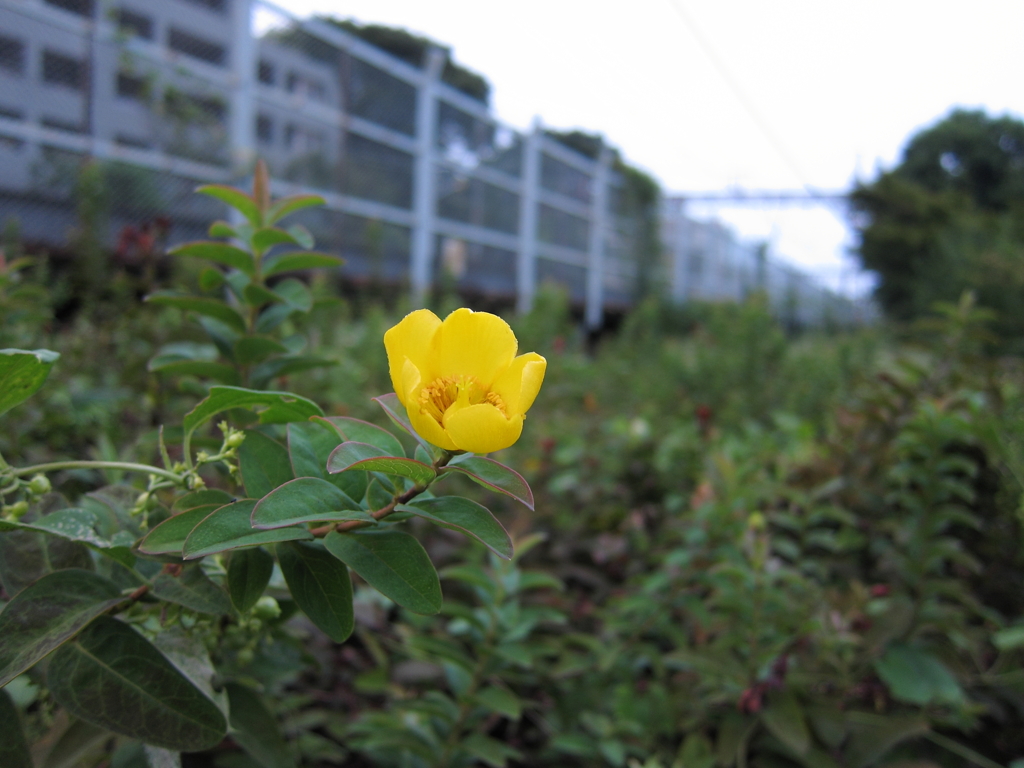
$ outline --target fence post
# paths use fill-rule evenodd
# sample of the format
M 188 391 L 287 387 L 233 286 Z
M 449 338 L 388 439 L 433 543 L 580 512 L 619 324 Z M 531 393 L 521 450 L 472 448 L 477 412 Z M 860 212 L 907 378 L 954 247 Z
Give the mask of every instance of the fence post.
M 585 305 L 585 324 L 588 330 L 598 330 L 603 322 L 603 289 L 605 246 L 607 226 L 607 189 L 611 154 L 607 148 L 602 148 L 592 181 L 592 194 L 587 263 Z
M 686 267 L 688 260 L 690 248 L 690 227 L 685 215 L 686 210 L 685 199 L 681 198 L 669 198 L 663 203 L 665 212 L 665 220 L 671 223 L 670 233 L 672 238 L 669 246 L 671 257 L 671 281 L 670 286 L 671 296 L 674 303 L 683 303 L 686 299 Z
M 257 44 L 253 29 L 253 19 L 254 5 L 253 0 L 238 0 L 234 5 L 235 20 L 231 62 L 232 72 L 235 82 L 231 97 L 229 121 L 229 136 L 230 158 L 232 174 L 239 179 L 249 174 L 255 158 L 255 75 L 257 55 Z
M 537 201 L 540 182 L 540 142 L 542 134 L 542 124 L 539 117 L 535 117 L 531 131 L 525 137 L 523 148 L 523 159 L 519 219 L 519 247 L 517 255 L 517 283 L 516 287 L 517 309 L 519 313 L 527 313 L 532 309 L 536 286 Z
M 424 78 L 417 91 L 416 120 L 416 147 L 413 207 L 414 220 L 410 251 L 410 276 L 411 296 L 414 307 L 424 304 L 431 282 L 431 266 L 434 243 L 436 206 L 435 131 L 437 116 L 437 86 L 445 61 L 445 53 L 437 48 L 431 48 L 428 53 L 428 59 Z

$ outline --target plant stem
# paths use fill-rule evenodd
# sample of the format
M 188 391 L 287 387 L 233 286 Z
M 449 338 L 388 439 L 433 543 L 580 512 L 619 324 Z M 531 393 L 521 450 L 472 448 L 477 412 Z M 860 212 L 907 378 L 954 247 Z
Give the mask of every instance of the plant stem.
M 177 485 L 185 483 L 185 478 L 173 472 L 148 465 L 125 462 L 99 461 L 62 461 L 42 464 L 20 468 L 14 468 L 11 473 L 14 477 L 65 469 L 115 469 L 156 475 L 172 481 Z
M 397 506 L 406 503 L 428 489 L 431 484 L 440 478 L 435 475 L 435 478 L 425 485 L 418 485 L 399 495 L 393 497 L 390 503 L 379 509 L 368 513 L 377 521 L 381 520 L 394 512 Z M 322 537 L 333 531 L 346 531 L 370 525 L 370 522 L 354 520 L 325 525 L 309 530 L 314 537 Z M 436 470 L 446 465 L 453 455 L 446 451 L 442 456 L 433 462 L 432 466 Z

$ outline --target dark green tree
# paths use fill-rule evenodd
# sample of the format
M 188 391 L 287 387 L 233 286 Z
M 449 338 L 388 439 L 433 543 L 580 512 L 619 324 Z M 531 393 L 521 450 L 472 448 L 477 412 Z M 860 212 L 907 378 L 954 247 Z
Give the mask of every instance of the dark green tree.
M 858 250 L 863 266 L 880 276 L 876 296 L 887 315 L 901 321 L 912 320 L 929 312 L 936 301 L 955 301 L 964 290 L 974 291 L 980 304 L 997 312 L 996 331 L 1008 349 L 1024 336 L 1024 320 L 1018 308 L 1024 305 L 1024 122 L 1008 116 L 991 117 L 980 111 L 953 110 L 948 116 L 910 138 L 899 164 L 869 183 L 858 184 L 850 195 L 860 241 Z

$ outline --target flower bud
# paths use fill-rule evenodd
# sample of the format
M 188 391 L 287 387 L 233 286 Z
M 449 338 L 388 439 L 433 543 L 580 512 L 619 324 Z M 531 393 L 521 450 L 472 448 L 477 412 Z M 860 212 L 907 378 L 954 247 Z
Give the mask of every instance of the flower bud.
M 281 612 L 280 607 L 275 598 L 268 596 L 261 596 L 252 609 L 252 615 L 256 618 L 264 620 L 273 620 L 280 616 Z
M 225 442 L 226 447 L 232 449 L 240 447 L 245 440 L 245 436 L 244 432 L 236 431 L 238 432 L 233 432 L 226 437 Z
M 10 519 L 17 520 L 24 516 L 27 513 L 29 506 L 26 501 L 22 500 L 6 508 L 6 514 Z
M 48 478 L 42 474 L 36 474 L 30 481 L 28 485 L 29 491 L 35 495 L 42 495 L 48 493 L 52 490 L 52 486 Z

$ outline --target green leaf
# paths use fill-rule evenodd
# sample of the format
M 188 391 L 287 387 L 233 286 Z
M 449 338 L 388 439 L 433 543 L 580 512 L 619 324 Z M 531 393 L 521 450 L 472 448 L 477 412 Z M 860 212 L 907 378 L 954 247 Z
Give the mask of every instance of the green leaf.
M 171 361 L 159 358 L 154 358 L 148 367 L 151 372 L 159 372 L 172 376 L 190 375 L 215 380 L 231 386 L 235 386 L 241 383 L 241 377 L 237 370 L 233 367 L 224 363 L 200 361 Z
M 233 350 L 233 346 L 241 335 L 232 329 L 227 325 L 209 317 L 199 317 L 199 323 L 209 336 L 214 343 L 216 350 L 226 358 L 230 358 Z
M 239 248 L 225 243 L 209 241 L 196 241 L 179 245 L 169 250 L 170 255 L 195 257 L 218 263 L 238 270 L 250 276 L 255 275 L 255 264 L 253 256 L 249 253 Z
M 252 278 L 241 271 L 233 270 L 224 275 L 225 281 L 230 289 L 232 294 L 240 301 L 244 302 L 244 291 L 252 282 Z
M 47 755 L 43 768 L 79 768 L 82 760 L 91 751 L 97 748 L 101 743 L 110 739 L 110 732 L 85 721 L 73 718 L 70 724 Z
M 847 734 L 847 726 L 843 712 L 835 703 L 818 700 L 808 706 L 806 713 L 813 732 L 824 745 L 833 750 L 838 749 L 846 738 Z
M 418 485 L 425 486 L 433 480 L 436 474 L 433 468 L 418 461 L 402 457 L 388 456 L 378 447 L 364 443 L 356 442 L 345 442 L 336 448 L 329 457 L 327 465 L 328 472 L 333 474 L 353 470 L 366 470 L 401 476 L 411 479 Z
M 8 595 L 12 597 L 46 574 L 68 568 L 94 570 L 93 561 L 88 549 L 84 544 L 29 530 L 14 530 L 0 534 L 0 578 Z
M 800 703 L 790 691 L 784 691 L 772 695 L 767 706 L 761 713 L 760 718 L 767 729 L 784 744 L 799 755 L 805 755 L 811 746 L 811 736 Z
M 295 252 L 277 255 L 267 258 L 264 262 L 264 275 L 268 277 L 278 274 L 295 271 L 320 268 L 335 268 L 344 265 L 344 260 L 338 257 L 323 253 L 311 252 Z
M 58 353 L 42 349 L 32 351 L 13 349 L 1 349 L 0 354 L 0 415 L 23 402 L 38 390 L 45 381 L 53 365 L 59 357 Z
M 227 724 L 219 708 L 188 680 L 155 648 L 129 626 L 115 619 L 104 616 L 97 619 L 74 639 L 61 647 L 51 658 L 47 671 L 47 686 L 55 699 L 73 715 L 96 725 L 155 746 L 178 751 L 197 751 L 214 747 L 225 736 Z
M 192 342 L 177 342 L 162 345 L 157 352 L 149 361 L 146 370 L 155 371 L 173 363 L 186 362 L 216 362 L 218 351 L 215 345 Z
M 314 417 L 312 421 L 288 424 L 288 447 L 292 467 L 296 477 L 314 477 L 326 480 L 341 489 L 350 498 L 359 502 L 365 495 L 368 481 L 366 472 L 355 471 L 334 475 L 328 474 L 326 470 L 327 461 L 332 451 L 341 443 L 341 438 L 333 427 L 325 423 L 323 417 Z
M 276 377 L 313 369 L 332 366 L 336 365 L 338 361 L 311 355 L 288 355 L 265 361 L 255 368 L 251 374 L 251 378 L 254 383 L 265 383 Z
M 958 704 L 964 701 L 964 694 L 952 673 L 934 656 L 920 649 L 900 644 L 893 644 L 887 650 L 883 657 L 875 662 L 875 669 L 882 681 L 888 686 L 891 693 L 898 700 L 923 706 L 932 703 Z
M 853 768 L 867 768 L 874 765 L 893 747 L 902 741 L 927 734 L 930 730 L 928 722 L 921 718 L 895 714 L 878 715 L 861 712 L 849 712 L 846 717 L 850 725 L 851 734 L 844 747 L 845 764 Z
M 309 250 L 313 248 L 315 244 L 314 237 L 307 228 L 300 224 L 292 224 L 286 228 L 288 232 L 302 248 Z
M 405 407 L 400 403 L 395 392 L 372 398 L 383 409 L 388 417 L 401 429 L 413 437 L 430 453 L 434 452 L 434 447 L 422 438 L 418 434 L 409 422 Z
M 519 751 L 497 740 L 479 733 L 473 733 L 464 740 L 461 745 L 469 754 L 495 768 L 503 768 L 509 759 L 521 759 L 522 755 Z
M 190 492 L 179 498 L 171 505 L 174 511 L 179 512 L 212 505 L 219 507 L 234 500 L 231 494 L 219 489 L 204 489 Z
M 240 746 L 264 768 L 294 768 L 295 764 L 288 746 L 281 733 L 276 720 L 257 693 L 248 687 L 235 683 L 227 683 L 225 687 L 229 698 L 231 735 L 234 741 Z
M 238 236 L 237 231 L 231 226 L 229 222 L 222 220 L 217 220 L 212 223 L 208 230 L 209 237 L 228 238 L 234 238 Z
M 307 287 L 302 281 L 295 278 L 287 278 L 274 286 L 273 290 L 281 299 L 295 310 L 303 312 L 308 312 L 312 307 L 313 302 L 312 297 Z
M 5 685 L 75 635 L 93 619 L 124 600 L 117 585 L 91 572 L 78 569 L 66 569 L 48 574 L 24 589 L 9 602 L 0 614 L 0 687 Z
M 686 768 L 715 768 L 715 757 L 711 743 L 704 734 L 692 732 L 685 737 L 679 753 L 682 765 Z
M 273 338 L 265 336 L 245 336 L 236 342 L 234 348 L 234 358 L 240 365 L 252 365 L 260 362 L 272 355 L 279 354 L 285 354 L 290 350 Z
M 271 306 L 261 311 L 257 319 L 254 329 L 257 333 L 268 333 L 272 331 L 277 327 L 296 311 L 294 307 L 287 303 L 279 303 Z
M 479 704 L 512 720 L 519 720 L 522 710 L 522 703 L 518 697 L 506 688 L 495 686 L 488 686 L 477 693 L 475 698 Z
M 385 452 L 383 455 L 405 457 L 405 449 L 397 438 L 385 429 L 365 421 L 348 417 L 325 417 L 317 420 L 329 423 L 338 431 L 345 440 L 373 445 Z
M 4 737 L 0 741 L 0 764 L 5 768 L 33 768 L 33 764 L 17 710 L 6 691 L 0 690 L 0 722 Z
M 218 268 L 205 268 L 200 273 L 198 279 L 199 288 L 203 291 L 212 291 L 218 289 L 226 282 L 223 274 Z
M 233 549 L 283 541 L 306 540 L 313 538 L 306 528 L 282 528 L 271 530 L 256 530 L 251 527 L 250 517 L 256 501 L 252 499 L 245 499 L 220 507 L 203 520 L 188 536 L 182 550 L 183 559 L 189 560 Z
M 215 691 L 213 685 L 218 676 L 215 670 L 204 641 L 204 632 L 190 632 L 184 629 L 181 622 L 163 627 L 153 640 L 153 644 L 160 653 L 205 696 L 209 699 L 226 715 L 228 708 L 227 697 L 223 690 Z
M 378 591 L 414 613 L 433 614 L 440 610 L 443 600 L 438 576 L 426 552 L 417 540 L 408 534 L 391 528 L 378 530 L 359 530 L 342 533 L 333 531 L 324 538 L 324 544 L 329 552 L 347 565 Z
M 166 554 L 175 554 L 180 556 L 186 539 L 199 524 L 214 511 L 224 505 L 225 501 L 218 502 L 193 508 L 187 511 L 174 515 L 154 528 L 141 541 L 138 548 L 140 552 L 153 555 Z M 228 496 L 227 503 L 231 500 Z
M 1017 626 L 1004 629 L 998 632 L 993 635 L 992 641 L 996 648 L 1002 651 L 1012 650 L 1017 648 L 1024 647 L 1024 626 Z
M 55 511 L 32 522 L 8 521 L 0 520 L 0 532 L 11 530 L 35 531 L 57 536 L 69 541 L 80 541 L 100 549 L 108 549 L 115 545 L 96 532 L 97 518 L 95 513 L 89 510 L 72 508 Z
M 244 334 L 246 330 L 246 324 L 243 318 L 237 311 L 220 300 L 212 298 L 192 296 L 171 291 L 157 291 L 147 296 L 144 300 L 156 304 L 174 307 L 184 311 L 190 311 L 217 320 L 237 333 Z
M 354 627 L 351 580 L 346 567 L 321 546 L 291 542 L 277 546 L 278 561 L 292 596 L 303 613 L 335 642 L 342 642 L 349 637 Z
M 366 497 L 365 501 L 368 508 L 372 510 L 379 510 L 386 507 L 394 501 L 394 495 L 391 491 L 384 488 L 379 477 L 374 477 L 367 486 Z
M 731 766 L 735 764 L 740 753 L 747 749 L 747 741 L 756 725 L 756 721 L 735 711 L 726 713 L 718 729 L 716 744 L 716 758 L 720 766 Z
M 298 195 L 281 199 L 274 203 L 268 211 L 266 217 L 266 223 L 270 225 L 275 223 L 286 216 L 294 212 L 307 207 L 325 205 L 325 200 L 321 197 L 317 195 Z
M 264 227 L 255 231 L 252 237 L 252 247 L 260 253 L 275 245 L 286 243 L 297 245 L 301 247 L 301 243 L 288 231 L 275 227 Z
M 261 286 L 253 284 L 245 286 L 242 292 L 243 300 L 252 307 L 260 307 L 269 304 L 275 304 L 282 301 L 281 297 L 272 291 Z
M 419 499 L 404 505 L 399 505 L 395 510 L 408 512 L 424 518 L 444 527 L 464 533 L 478 540 L 500 557 L 509 560 L 513 554 L 513 545 L 508 533 L 488 509 L 469 499 L 453 496 Z
M 521 592 L 533 589 L 547 589 L 564 590 L 565 586 L 563 582 L 555 576 L 545 573 L 534 571 L 522 571 L 519 582 L 519 591 Z
M 285 483 L 259 501 L 254 508 L 251 521 L 254 528 L 263 529 L 273 529 L 303 523 L 319 521 L 354 521 L 377 522 L 355 502 L 336 486 L 328 481 L 312 477 L 303 477 Z
M 180 753 L 167 750 L 134 741 L 125 743 L 116 749 L 109 763 L 110 768 L 181 768 L 181 762 Z M 73 765 L 66 768 L 75 768 Z
M 611 738 L 601 739 L 598 743 L 598 750 L 608 763 L 614 766 L 621 766 L 625 763 L 626 755 L 626 749 L 624 744 L 619 739 Z
M 274 563 L 272 556 L 259 546 L 255 548 L 238 550 L 232 553 L 227 572 L 227 583 L 231 601 L 237 610 L 243 613 L 249 611 L 261 597 L 269 582 L 273 571 Z
M 240 469 L 247 496 L 256 499 L 264 497 L 276 488 L 293 479 L 287 449 L 278 442 L 255 430 L 245 430 L 245 439 L 238 451 Z
M 151 593 L 157 598 L 183 606 L 199 613 L 215 615 L 232 614 L 232 604 L 225 591 L 207 577 L 199 564 L 185 567 L 178 577 L 167 573 L 161 573 L 152 582 Z
M 257 406 L 266 406 L 259 414 L 259 424 L 284 423 L 295 421 L 306 421 L 310 416 L 323 414 L 320 408 L 312 401 L 287 392 L 261 391 L 225 386 L 215 386 L 210 388 L 210 394 L 185 416 L 183 423 L 186 450 L 195 430 L 223 411 L 235 408 L 253 408 Z
M 214 184 L 199 186 L 195 191 L 218 199 L 235 209 L 245 217 L 254 228 L 262 225 L 262 217 L 257 203 L 251 196 L 238 189 L 226 185 Z
M 519 501 L 532 510 L 534 509 L 534 498 L 531 488 L 523 477 L 510 468 L 492 459 L 484 457 L 468 454 L 454 458 L 442 471 L 463 473 L 481 485 L 509 496 Z

